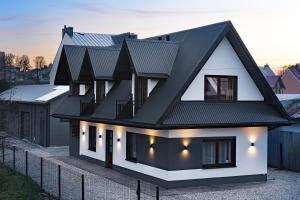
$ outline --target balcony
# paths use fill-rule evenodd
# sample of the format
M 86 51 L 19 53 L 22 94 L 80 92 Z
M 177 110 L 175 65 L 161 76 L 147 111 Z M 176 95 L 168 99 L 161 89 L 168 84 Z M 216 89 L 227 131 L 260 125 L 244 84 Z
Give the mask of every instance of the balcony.
M 133 100 L 131 99 L 129 100 L 117 100 L 116 103 L 116 119 L 124 119 L 133 118 Z

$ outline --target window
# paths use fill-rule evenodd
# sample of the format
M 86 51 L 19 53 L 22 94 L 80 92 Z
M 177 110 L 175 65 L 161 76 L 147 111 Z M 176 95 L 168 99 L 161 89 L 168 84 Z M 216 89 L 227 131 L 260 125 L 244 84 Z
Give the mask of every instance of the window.
M 126 141 L 126 160 L 134 162 L 136 162 L 137 151 L 136 144 L 136 139 L 137 141 L 136 137 L 137 137 L 135 133 L 133 133 L 127 132 Z
M 94 87 L 96 88 L 94 88 L 95 90 L 95 97 L 96 103 L 100 103 L 105 97 L 105 81 L 96 81 L 96 83 Z
M 143 105 L 147 99 L 148 95 L 148 82 L 146 78 L 136 78 L 135 83 L 135 110 L 136 112 L 139 108 L 139 107 Z
M 234 138 L 225 138 L 223 139 L 205 139 L 203 140 L 202 151 L 202 162 L 203 168 L 211 168 L 226 167 L 235 166 L 235 158 L 236 154 L 235 147 L 235 143 L 236 139 Z
M 205 100 L 220 100 L 231 101 L 236 100 L 237 92 L 237 77 L 231 76 L 214 76 L 208 75 L 210 76 L 205 76 Z
M 96 127 L 94 126 L 89 126 L 89 145 L 88 150 L 96 152 Z

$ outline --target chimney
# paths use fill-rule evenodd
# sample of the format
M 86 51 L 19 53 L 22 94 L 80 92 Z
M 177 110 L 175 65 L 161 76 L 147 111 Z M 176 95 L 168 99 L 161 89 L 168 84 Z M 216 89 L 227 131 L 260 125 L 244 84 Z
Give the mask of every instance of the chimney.
M 130 33 L 129 38 L 133 39 L 137 39 L 138 37 L 138 35 L 134 33 Z
M 71 37 L 73 37 L 73 27 L 67 27 L 65 24 L 64 27 L 62 30 L 62 39 L 66 33 L 67 34 Z
M 170 41 L 170 35 L 166 35 L 166 41 Z

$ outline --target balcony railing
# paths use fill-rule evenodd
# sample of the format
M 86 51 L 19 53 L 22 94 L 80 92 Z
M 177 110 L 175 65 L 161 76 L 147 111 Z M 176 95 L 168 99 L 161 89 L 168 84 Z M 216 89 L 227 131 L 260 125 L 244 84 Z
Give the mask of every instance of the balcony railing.
M 117 100 L 116 103 L 116 119 L 121 119 L 132 118 L 133 116 L 133 103 L 132 99 L 128 100 Z

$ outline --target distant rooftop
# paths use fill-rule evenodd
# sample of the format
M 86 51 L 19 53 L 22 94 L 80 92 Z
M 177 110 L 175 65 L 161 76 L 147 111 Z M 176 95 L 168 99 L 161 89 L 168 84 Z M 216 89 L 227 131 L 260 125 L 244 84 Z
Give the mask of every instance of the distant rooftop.
M 259 67 L 261 71 L 265 77 L 268 76 L 276 76 L 276 75 L 273 71 L 269 66 L 270 65 L 265 64 L 267 65 L 265 65 L 261 67 Z
M 0 100 L 6 101 L 25 102 L 30 103 L 28 102 L 35 103 L 45 103 L 69 91 L 69 86 L 57 86 L 45 84 L 46 85 L 22 85 L 16 86 L 11 89 L 5 91 L 0 94 Z

